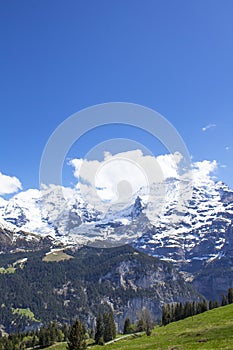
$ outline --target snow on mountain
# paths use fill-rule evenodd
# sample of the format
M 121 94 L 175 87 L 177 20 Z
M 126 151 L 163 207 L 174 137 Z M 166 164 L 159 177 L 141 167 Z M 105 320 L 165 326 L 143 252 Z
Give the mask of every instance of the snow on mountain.
M 233 222 L 233 192 L 224 184 L 220 182 L 216 183 L 210 181 L 207 185 L 203 186 L 194 185 L 192 197 L 185 206 L 181 207 L 180 211 L 174 208 L 175 203 L 171 203 L 153 222 L 153 228 L 144 234 L 134 245 L 139 248 L 144 250 L 153 255 L 161 257 L 168 260 L 177 261 L 205 260 L 210 261 L 222 255 L 228 244 L 228 232 Z
M 14 232 L 18 229 L 15 226 L 9 223 L 0 217 L 0 231 L 7 231 Z
M 10 225 L 10 229 L 16 232 L 20 230 L 33 233 L 44 237 L 48 235 L 66 244 L 84 244 L 92 242 L 93 245 L 105 246 L 128 243 L 132 243 L 136 247 L 150 254 L 173 261 L 210 261 L 223 255 L 229 245 L 229 231 L 232 226 L 233 218 L 233 191 L 220 181 L 216 183 L 210 179 L 194 177 L 192 196 L 188 199 L 187 193 L 190 189 L 188 182 L 184 179 L 167 179 L 165 184 L 154 184 L 150 190 L 150 197 L 146 198 L 143 188 L 136 194 L 127 205 L 110 206 L 108 211 L 102 212 L 83 199 L 79 190 L 52 186 L 43 191 L 43 196 L 40 190 L 29 190 L 18 194 L 8 200 L 0 199 L 0 225 Z

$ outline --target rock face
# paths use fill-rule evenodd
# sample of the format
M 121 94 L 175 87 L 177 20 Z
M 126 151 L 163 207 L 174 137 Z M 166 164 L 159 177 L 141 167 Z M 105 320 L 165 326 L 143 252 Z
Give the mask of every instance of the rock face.
M 5 221 L 0 219 L 0 254 L 8 253 L 10 252 L 25 251 L 29 250 L 30 251 L 34 251 L 43 249 L 48 248 L 54 243 L 52 238 L 48 236 L 42 237 L 25 232 L 19 229 L 16 230 L 14 226 L 10 223 L 6 223 Z
M 206 298 L 211 299 L 215 299 L 219 300 L 222 295 L 225 295 L 228 288 L 233 288 L 233 228 L 231 225 L 226 232 L 226 243 L 223 247 L 221 257 L 212 261 L 208 263 L 203 263 L 201 267 L 194 276 L 193 282 L 193 286 L 199 290 Z
M 182 276 L 172 265 L 132 250 L 132 248 L 122 247 L 115 251 L 121 251 L 120 258 L 116 256 L 111 258 L 113 263 L 111 270 L 101 276 L 98 281 L 99 285 L 106 286 L 108 290 L 116 291 L 117 298 L 109 298 L 108 295 L 102 297 L 102 303 L 107 296 L 108 302 L 115 311 L 118 323 L 122 327 L 126 317 L 130 317 L 130 319 L 136 321 L 138 314 L 143 307 L 149 308 L 157 320 L 161 314 L 161 307 L 164 303 L 168 303 L 178 301 L 182 302 L 193 299 L 198 300 L 200 296 L 191 286 L 190 284 L 185 282 Z

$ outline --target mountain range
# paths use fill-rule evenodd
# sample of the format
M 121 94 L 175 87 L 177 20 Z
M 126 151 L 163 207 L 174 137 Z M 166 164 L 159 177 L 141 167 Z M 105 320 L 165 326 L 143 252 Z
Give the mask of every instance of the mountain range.
M 147 304 L 151 306 L 154 299 L 147 296 L 156 294 L 160 301 L 155 306 L 154 314 L 158 317 L 163 301 L 169 302 L 197 299 L 203 296 L 209 299 L 218 299 L 226 292 L 229 287 L 233 287 L 233 192 L 226 184 L 209 179 L 208 181 L 194 181 L 191 196 L 187 197 L 188 186 L 187 182 L 171 178 L 166 180 L 165 187 L 160 184 L 154 184 L 150 190 L 149 200 L 143 188 L 132 196 L 127 203 L 118 203 L 114 206 L 109 205 L 107 212 L 87 202 L 82 196 L 79 189 L 62 188 L 57 186 L 51 186 L 44 191 L 34 190 L 23 191 L 7 200 L 0 198 L 0 256 L 8 253 L 15 254 L 19 252 L 42 251 L 47 254 L 59 251 L 80 251 L 86 246 L 97 251 L 96 255 L 102 254 L 110 260 L 123 245 L 129 244 L 138 251 L 145 253 L 161 262 L 156 264 L 156 270 L 151 260 L 147 268 L 151 273 L 140 280 L 140 288 L 147 288 L 143 293 L 147 299 Z M 122 291 L 127 289 L 129 294 L 134 292 L 134 285 L 139 278 L 140 271 L 145 273 L 142 262 L 133 264 L 132 259 L 121 254 L 121 259 L 102 275 L 98 271 L 98 280 L 107 278 L 108 287 L 101 297 L 97 303 L 107 300 L 107 289 L 112 291 L 118 288 Z M 141 301 L 135 296 L 124 300 L 122 307 L 122 314 L 117 319 L 121 325 L 124 316 L 128 314 L 131 305 L 133 319 Z M 114 296 L 113 304 L 116 316 L 120 311 Z M 131 250 L 129 255 L 135 257 L 135 251 Z M 165 282 L 167 292 L 161 287 Z M 60 288 L 66 283 L 62 280 Z M 177 294 L 172 293 L 175 287 Z M 117 282 L 115 286 L 109 284 Z M 90 256 L 86 261 L 90 261 Z
M 231 234 L 233 218 L 233 192 L 228 186 L 221 182 L 215 182 L 211 180 L 207 183 L 194 184 L 191 198 L 185 202 L 177 203 L 176 192 L 181 189 L 179 180 L 168 179 L 166 190 L 171 199 L 164 202 L 160 201 L 158 185 L 153 187 L 150 194 L 149 202 L 145 202 L 142 190 L 133 196 L 127 206 L 120 204 L 117 208 L 109 206 L 108 211 L 97 210 L 83 199 L 79 191 L 68 188 L 62 188 L 54 186 L 48 189 L 42 196 L 40 190 L 30 190 L 17 194 L 8 200 L 0 199 L 0 228 L 14 232 L 12 240 L 18 239 L 23 232 L 27 232 L 27 240 L 50 237 L 55 244 L 59 242 L 65 245 L 121 245 L 130 242 L 134 247 L 154 256 L 179 264 L 194 266 L 201 262 L 210 262 L 225 256 L 231 247 Z M 179 197 L 184 197 L 186 193 L 180 193 Z M 184 192 L 186 187 L 182 186 Z

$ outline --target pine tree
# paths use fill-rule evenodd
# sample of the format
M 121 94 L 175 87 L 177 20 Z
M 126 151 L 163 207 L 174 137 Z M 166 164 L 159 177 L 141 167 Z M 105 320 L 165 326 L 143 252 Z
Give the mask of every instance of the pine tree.
M 113 313 L 112 311 L 108 312 L 105 312 L 103 316 L 104 335 L 104 341 L 106 342 L 112 340 L 116 337 L 116 329 L 114 320 Z
M 228 297 L 227 297 L 224 295 L 222 295 L 221 307 L 222 306 L 224 306 L 228 304 Z
M 43 347 L 47 347 L 47 346 L 51 345 L 50 342 L 50 340 L 48 332 L 45 328 L 41 328 L 39 334 L 39 346 L 43 348 Z
M 201 311 L 202 313 L 208 310 L 208 307 L 207 302 L 204 298 L 201 304 Z
M 34 349 L 37 344 L 38 339 L 37 338 L 35 334 L 34 333 L 32 340 L 31 345 L 33 349 Z
M 162 324 L 165 325 L 169 324 L 171 321 L 171 312 L 170 305 L 168 304 L 164 305 L 163 304 L 162 313 Z
M 233 303 L 233 288 L 229 288 L 228 291 L 228 302 L 229 304 Z
M 86 331 L 85 328 L 79 320 L 76 320 L 74 324 L 71 326 L 70 333 L 68 337 L 68 344 L 67 349 L 70 350 L 83 350 L 87 349 L 87 346 L 85 336 Z
M 192 303 L 192 316 L 196 315 L 197 311 L 196 313 L 196 303 L 194 300 Z
M 183 311 L 183 307 L 181 303 L 177 303 L 175 306 L 174 313 L 174 320 L 177 321 L 181 319 L 182 319 Z
M 67 341 L 68 340 L 69 330 L 69 326 L 68 328 L 67 324 L 64 324 L 62 327 L 62 332 L 64 336 L 64 341 Z
M 184 318 L 186 318 L 192 315 L 192 305 L 188 302 L 186 302 L 184 306 L 184 312 L 183 310 Z
M 130 329 L 131 325 L 129 318 L 127 317 L 125 321 L 124 326 L 123 334 L 129 334 L 130 333 Z
M 213 301 L 211 299 L 209 302 L 209 310 L 213 309 Z
M 96 329 L 95 336 L 95 340 L 96 344 L 102 345 L 103 341 L 104 334 L 103 319 L 100 313 L 97 318 Z
M 115 339 L 116 337 L 116 326 L 115 324 L 113 312 L 111 311 L 109 315 L 110 323 L 111 325 L 112 339 Z
M 57 325 L 54 321 L 52 324 L 51 322 L 48 328 L 49 335 L 51 343 L 53 343 L 57 341 L 57 334 L 58 328 L 57 330 Z

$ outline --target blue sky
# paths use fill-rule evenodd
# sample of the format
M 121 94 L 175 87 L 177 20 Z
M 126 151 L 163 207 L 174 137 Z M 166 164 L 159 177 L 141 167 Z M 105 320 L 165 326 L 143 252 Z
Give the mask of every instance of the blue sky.
M 116 101 L 137 103 L 155 109 L 170 121 L 178 131 L 184 140 L 194 161 L 212 160 L 216 159 L 219 165 L 216 176 L 233 187 L 233 66 L 233 2 L 229 0 L 178 0 L 174 1 L 162 0 L 98 0 L 69 1 L 53 0 L 0 1 L 0 41 L 1 45 L 0 66 L 0 78 L 1 100 L 0 104 L 1 132 L 0 173 L 19 178 L 24 188 L 38 187 L 40 159 L 45 145 L 51 134 L 60 123 L 72 114 L 86 107 L 100 103 Z M 95 144 L 112 136 L 117 137 L 117 129 L 101 130 L 88 136 L 71 150 L 72 157 L 80 157 Z M 151 140 L 135 130 L 130 137 L 148 146 Z M 157 144 L 151 147 L 154 153 L 159 153 L 160 149 Z M 127 135 L 126 128 L 120 135 Z

